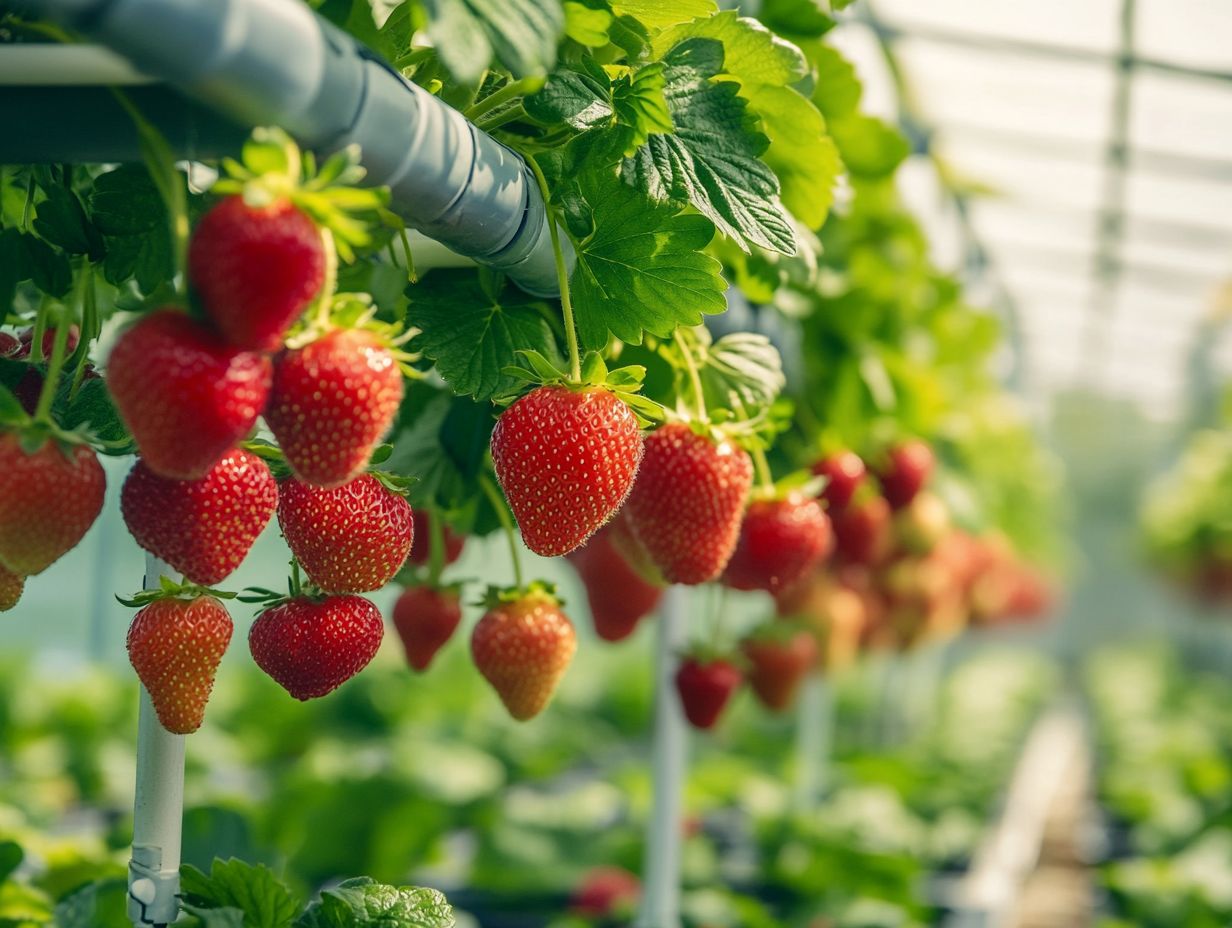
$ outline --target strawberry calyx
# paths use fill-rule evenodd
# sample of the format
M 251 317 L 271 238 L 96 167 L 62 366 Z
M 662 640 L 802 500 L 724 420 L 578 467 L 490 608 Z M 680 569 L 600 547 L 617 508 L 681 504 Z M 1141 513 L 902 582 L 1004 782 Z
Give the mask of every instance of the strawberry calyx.
M 405 345 L 421 331 L 416 327 L 405 328 L 399 323 L 386 322 L 377 318 L 378 309 L 369 293 L 328 293 L 323 290 L 316 313 L 310 311 L 291 328 L 285 340 L 286 347 L 291 350 L 300 349 L 338 330 L 361 330 L 375 335 L 377 343 L 390 353 L 405 378 L 418 379 L 425 375 L 413 365 L 423 357 L 420 353 L 406 350 Z
M 537 579 L 525 584 L 505 587 L 490 585 L 481 600 L 474 604 L 489 610 L 507 605 L 537 601 L 560 607 L 564 605 L 564 600 L 559 597 L 556 585 L 546 581 Z
M 177 582 L 165 576 L 161 576 L 158 589 L 142 590 L 127 599 L 118 595 L 115 598 L 123 605 L 133 608 L 141 608 L 157 601 L 172 599 L 190 601 L 206 596 L 222 599 L 230 599 L 237 598 L 237 593 L 220 590 L 186 581 Z
M 289 136 L 279 128 L 260 127 L 255 129 L 243 148 L 240 160 L 224 158 L 223 166 L 227 176 L 219 179 L 212 188 L 213 193 L 241 195 L 249 207 L 262 208 L 281 200 L 288 200 L 305 213 L 321 228 L 329 230 L 338 253 L 348 264 L 355 259 L 355 249 L 372 245 L 368 222 L 355 214 L 375 214 L 382 224 L 401 228 L 401 222 L 387 208 L 388 192 L 378 188 L 359 188 L 355 186 L 367 173 L 359 162 L 359 146 L 349 146 L 330 156 L 319 168 L 311 152 L 302 153 Z
M 107 441 L 100 438 L 90 429 L 89 422 L 72 429 L 64 429 L 48 417 L 36 418 L 27 413 L 12 392 L 0 385 L 0 434 L 17 434 L 20 448 L 28 455 L 36 454 L 48 441 L 53 441 L 66 458 L 72 460 L 74 448 L 82 446 L 113 451 L 128 451 L 132 443 L 125 441 Z
M 710 642 L 698 640 L 691 643 L 684 649 L 676 653 L 681 663 L 692 663 L 701 667 L 705 667 L 718 663 L 728 664 L 743 671 L 747 666 L 747 660 L 742 654 L 729 648 L 722 647 Z
M 526 366 L 512 365 L 503 368 L 502 373 L 517 379 L 521 386 L 563 386 L 574 391 L 600 388 L 612 393 L 629 407 L 643 428 L 664 420 L 665 410 L 659 404 L 640 393 L 647 369 L 640 365 L 628 365 L 610 370 L 598 351 L 587 352 L 580 365 L 580 376 L 576 378 L 536 350 L 522 349 L 517 352 L 526 362 Z M 507 405 L 517 399 L 522 390 L 494 399 L 498 404 Z
M 815 636 L 814 630 L 809 626 L 798 620 L 790 618 L 782 618 L 774 621 L 764 623 L 749 631 L 742 639 L 741 644 L 770 644 L 784 646 L 790 644 L 801 633 L 809 634 Z
M 288 579 L 287 592 L 283 592 L 261 587 L 248 587 L 234 597 L 240 602 L 259 605 L 261 612 L 294 601 L 307 600 L 316 603 L 322 602 L 333 594 L 326 593 L 310 581 L 305 581 L 301 567 L 296 559 L 292 558 L 290 562 L 291 570 Z
M 785 501 L 794 497 L 809 499 L 817 498 L 829 482 L 829 478 L 812 474 L 805 470 L 799 470 L 779 479 L 772 484 L 755 486 L 750 493 L 749 501 Z

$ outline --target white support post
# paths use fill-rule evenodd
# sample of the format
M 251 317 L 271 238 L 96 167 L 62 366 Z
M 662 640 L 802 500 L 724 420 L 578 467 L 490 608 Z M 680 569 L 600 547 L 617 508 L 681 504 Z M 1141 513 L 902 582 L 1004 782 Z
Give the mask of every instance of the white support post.
M 128 882 L 128 915 L 136 927 L 165 926 L 175 922 L 179 913 L 178 901 L 185 757 L 185 736 L 168 733 L 159 722 L 148 693 L 142 686 L 139 717 L 134 812 L 134 832 Z M 147 555 L 144 587 L 148 589 L 158 588 L 160 576 L 179 580 L 179 575 L 161 561 Z
M 678 654 L 687 645 L 687 624 L 688 588 L 677 585 L 666 590 L 658 618 L 655 664 L 656 686 L 653 744 L 653 804 L 647 828 L 647 838 L 643 869 L 643 896 L 636 928 L 680 928 L 680 867 L 683 826 L 682 808 L 687 732 L 674 680 L 678 664 Z
M 820 673 L 815 672 L 808 675 L 801 690 L 797 715 L 796 750 L 796 771 L 794 805 L 797 812 L 808 812 L 814 808 L 827 786 L 828 766 L 832 741 L 833 715 L 833 689 L 829 681 Z

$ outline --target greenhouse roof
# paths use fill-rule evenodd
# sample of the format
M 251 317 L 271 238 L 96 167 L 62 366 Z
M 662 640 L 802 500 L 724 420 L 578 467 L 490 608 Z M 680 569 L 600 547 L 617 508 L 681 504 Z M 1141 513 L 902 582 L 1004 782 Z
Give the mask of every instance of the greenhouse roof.
M 1194 348 L 1211 337 L 1203 322 L 1232 313 L 1232 4 L 1214 0 L 1106 0 L 1017 2 L 879 0 L 839 28 L 836 41 L 858 64 L 870 110 L 903 123 L 927 157 L 905 174 L 904 194 L 926 218 L 943 267 L 964 267 L 985 286 L 976 291 L 1015 319 L 1021 350 L 1022 387 L 1040 397 L 1068 387 L 1086 387 L 1136 400 L 1153 417 L 1170 418 L 1184 411 Z M 1225 325 L 1212 359 L 1225 378 L 1232 375 L 1232 340 Z

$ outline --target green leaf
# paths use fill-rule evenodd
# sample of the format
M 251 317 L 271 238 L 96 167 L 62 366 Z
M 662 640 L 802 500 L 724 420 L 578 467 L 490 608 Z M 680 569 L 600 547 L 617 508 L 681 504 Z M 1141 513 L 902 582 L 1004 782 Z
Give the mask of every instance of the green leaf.
M 386 928 L 451 928 L 456 924 L 452 909 L 440 892 L 432 889 L 409 887 L 398 887 L 377 883 L 368 878 L 347 880 L 337 888 L 323 892 L 321 900 L 311 905 L 295 923 L 295 928 L 363 928 L 367 926 Z
M 422 330 L 412 344 L 435 362 L 440 375 L 458 392 L 484 401 L 516 387 L 515 380 L 502 372 L 505 367 L 519 363 L 518 350 L 532 348 L 552 357 L 557 354 L 555 337 L 547 318 L 548 304 L 507 285 L 494 294 L 488 293 L 473 270 L 435 270 L 409 289 L 408 321 Z
M 673 133 L 674 127 L 665 96 L 665 78 L 663 64 L 655 62 L 630 75 L 623 76 L 612 84 L 612 104 L 619 122 L 633 130 L 626 154 L 631 154 L 634 149 L 644 143 L 652 133 Z
M 27 926 L 44 925 L 51 920 L 53 910 L 51 902 L 45 893 L 29 885 L 19 883 L 7 882 L 0 885 L 0 925 L 15 928 L 27 928 Z
M 244 912 L 236 907 L 208 908 L 182 903 L 183 910 L 196 918 L 201 928 L 247 928 Z
M 22 425 L 28 423 L 30 418 L 20 402 L 8 387 L 0 387 L 0 425 Z M 0 845 L 0 882 L 5 872 L 3 868 L 5 860 L 3 850 L 7 845 Z
M 288 928 L 300 908 L 286 888 L 267 867 L 251 865 L 235 859 L 225 861 L 216 858 L 212 863 L 209 875 L 188 864 L 181 868 L 181 891 L 192 904 L 205 908 L 220 909 L 233 908 L 243 912 L 243 928 Z
M 72 191 L 62 186 L 53 186 L 46 191 L 47 199 L 38 204 L 36 217 L 33 221 L 33 228 L 43 239 L 70 254 L 88 254 L 96 258 L 102 255 L 102 242 L 97 232 L 88 221 L 82 204 Z
M 517 77 L 549 72 L 555 64 L 557 45 L 565 25 L 564 11 L 559 0 L 420 0 L 428 18 L 428 33 L 442 61 L 457 79 L 469 83 L 477 83 L 494 58 Z
M 5 882 L 17 868 L 24 858 L 24 853 L 20 845 L 12 841 L 2 841 L 0 845 L 0 883 Z
M 599 48 L 611 42 L 609 31 L 614 18 L 611 12 L 602 4 L 601 0 L 592 0 L 588 3 L 567 0 L 564 4 L 565 22 L 565 36 L 589 48 Z
M 584 62 L 587 70 L 562 69 L 551 75 L 541 90 L 525 99 L 524 104 L 527 113 L 533 118 L 548 125 L 563 124 L 582 131 L 598 125 L 609 124 L 613 116 L 611 84 L 603 70 L 588 57 Z
M 29 270 L 29 275 L 36 287 L 48 295 L 59 297 L 66 296 L 72 284 L 72 268 L 67 256 L 32 234 L 22 233 L 22 239 L 25 255 L 25 265 Z
M 89 218 L 103 235 L 106 252 L 102 265 L 104 278 L 111 284 L 118 286 L 135 277 L 142 292 L 148 294 L 173 276 L 174 270 L 173 250 L 167 212 L 156 186 L 144 165 L 124 165 L 96 178 L 88 203 Z
M 129 434 L 112 402 L 104 381 L 99 378 L 88 378 L 81 382 L 76 394 L 70 398 L 71 380 L 66 378 L 60 386 L 54 407 L 56 420 L 63 428 L 72 430 L 88 426 L 91 434 L 106 442 L 116 443 L 105 452 L 112 455 L 132 453 L 134 447 Z
M 131 924 L 127 915 L 127 879 L 115 878 L 88 884 L 60 901 L 55 907 L 54 922 L 56 928 L 130 928 Z
M 661 29 L 701 17 L 705 17 L 714 13 L 716 8 L 714 0 L 612 0 L 611 7 L 616 14 L 630 16 L 651 29 Z
M 6 228 L 0 231 L 0 306 L 4 306 L 6 312 L 12 305 L 18 283 L 27 275 L 24 265 L 25 251 L 22 234 L 17 228 Z
M 839 119 L 856 111 L 862 96 L 863 88 L 852 64 L 837 50 L 823 42 L 809 42 L 802 47 L 815 72 L 815 84 L 811 99 L 827 120 Z
M 719 262 L 701 252 L 713 237 L 713 226 L 705 217 L 681 213 L 674 204 L 653 202 L 627 185 L 614 183 L 607 174 L 586 174 L 569 196 L 578 198 L 575 208 L 590 214 L 594 230 L 588 237 L 575 241 L 577 264 L 570 280 L 579 337 L 585 348 L 602 348 L 611 334 L 625 342 L 640 343 L 646 331 L 666 338 L 678 325 L 696 325 L 704 313 L 720 313 L 726 308 Z
M 780 354 L 765 335 L 741 332 L 725 336 L 716 341 L 705 351 L 699 372 L 708 404 L 712 406 L 729 407 L 733 405 L 732 397 L 734 393 L 747 417 L 753 417 L 770 407 L 786 384 Z
M 868 178 L 882 178 L 892 173 L 910 152 L 910 144 L 899 130 L 876 118 L 856 113 L 831 122 L 829 129 L 839 147 L 844 163 L 852 174 Z
M 625 178 L 657 199 L 686 200 L 727 235 L 746 247 L 757 246 L 787 254 L 794 253 L 794 233 L 778 197 L 779 183 L 772 170 L 758 158 L 768 145 L 766 137 L 749 129 L 745 101 L 739 97 L 736 83 L 711 81 L 723 68 L 724 43 L 710 38 L 688 38 L 673 47 L 665 58 L 665 96 L 677 134 L 654 134 L 625 164 Z
M 723 70 L 741 83 L 740 93 L 761 120 L 761 128 L 771 143 L 761 157 L 778 177 L 783 203 L 811 230 L 822 226 L 833 200 L 833 189 L 842 167 L 835 145 L 827 134 L 825 121 L 815 105 L 791 86 L 808 72 L 808 62 L 802 50 L 774 34 L 758 21 L 729 10 L 711 18 L 676 27 L 657 39 L 654 47 L 664 50 L 691 37 L 721 41 L 724 49 Z
M 836 8 L 840 5 L 829 0 L 763 0 L 758 11 L 758 17 L 764 24 L 778 33 L 790 35 L 794 37 L 816 37 L 828 32 L 836 23 L 829 14 L 832 6 Z

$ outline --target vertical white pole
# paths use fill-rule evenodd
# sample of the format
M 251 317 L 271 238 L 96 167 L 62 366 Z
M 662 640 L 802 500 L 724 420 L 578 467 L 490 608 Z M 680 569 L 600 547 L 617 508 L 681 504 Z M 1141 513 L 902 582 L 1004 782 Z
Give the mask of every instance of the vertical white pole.
M 165 926 L 175 922 L 179 913 L 178 901 L 185 756 L 185 736 L 168 733 L 159 722 L 148 694 L 142 686 L 139 716 L 132 855 L 129 866 L 128 916 L 136 926 Z M 161 575 L 178 580 L 180 576 L 160 560 L 146 556 L 145 589 L 157 588 Z
M 679 653 L 687 644 L 688 588 L 676 585 L 666 591 L 659 614 L 655 657 L 656 687 L 653 745 L 653 806 L 647 828 L 647 841 L 643 869 L 643 897 L 636 928 L 680 928 L 680 863 L 683 825 L 682 800 L 687 733 L 674 681 Z
M 796 774 L 794 804 L 797 812 L 808 812 L 814 808 L 826 786 L 828 760 L 831 748 L 833 716 L 833 687 L 822 674 L 815 672 L 808 675 L 801 690 L 797 718 L 796 747 Z

